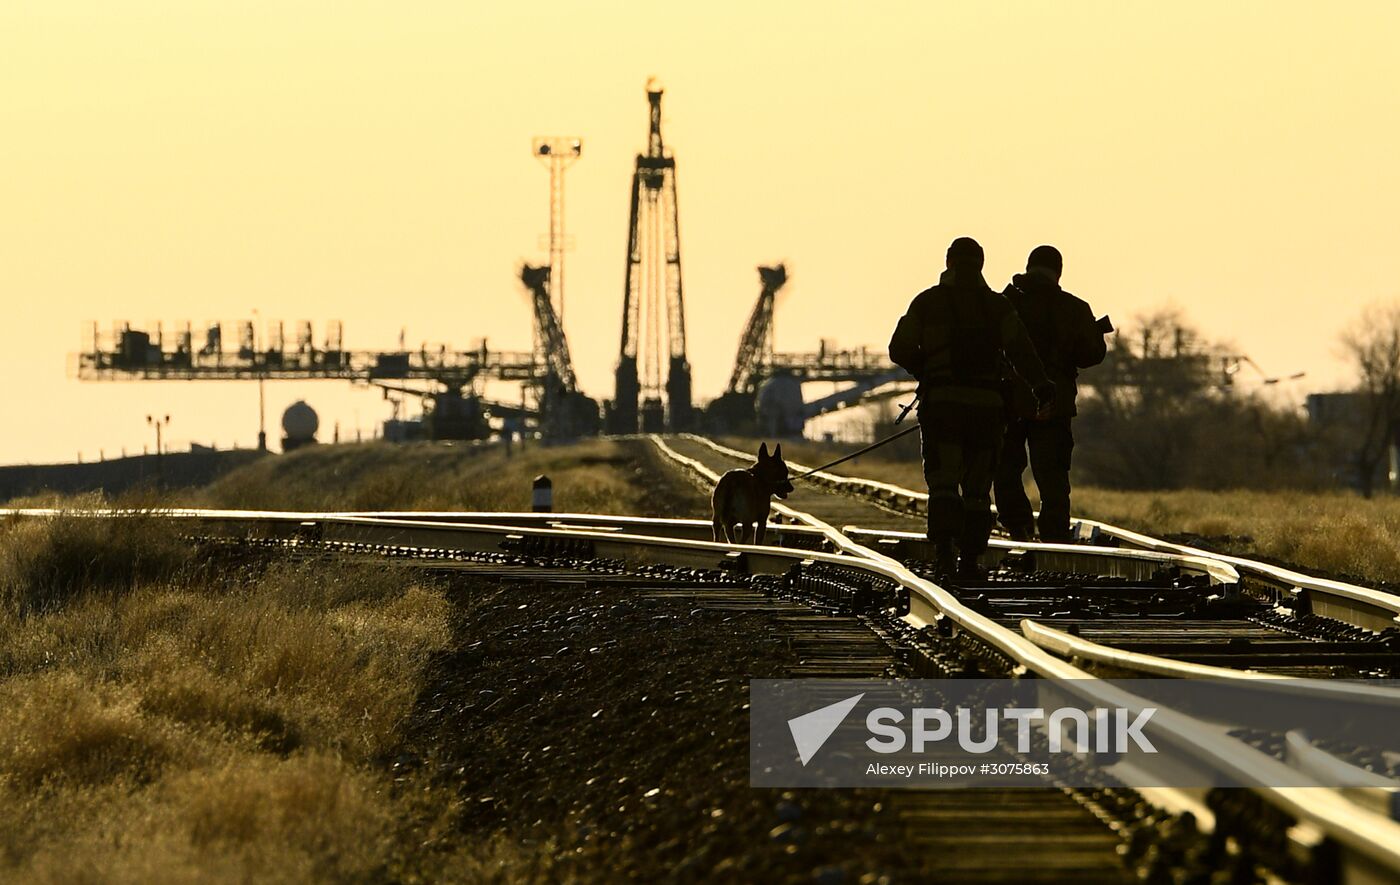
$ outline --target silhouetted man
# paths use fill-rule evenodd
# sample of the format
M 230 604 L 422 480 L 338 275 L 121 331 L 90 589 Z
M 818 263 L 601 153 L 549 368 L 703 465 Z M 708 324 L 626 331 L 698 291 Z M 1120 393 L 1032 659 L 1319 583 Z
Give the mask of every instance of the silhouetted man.
M 924 471 L 929 493 L 928 533 L 935 547 L 938 571 L 947 576 L 955 569 L 968 578 L 977 574 L 977 557 L 985 551 L 992 523 L 990 496 L 997 456 L 1002 443 L 1006 413 L 1000 386 L 1004 359 L 1027 381 L 1034 396 L 1048 405 L 1055 394 L 1025 328 L 1008 300 L 989 289 L 982 275 L 984 252 L 976 241 L 965 237 L 953 241 L 947 252 L 946 269 L 938 284 L 918 294 L 899 322 L 890 343 L 890 357 L 918 380 Z M 962 558 L 955 562 L 954 546 Z
M 1019 378 L 1005 378 L 1009 413 L 1008 426 L 995 484 L 998 519 L 1015 540 L 1030 540 L 1037 525 L 1023 485 L 1023 474 L 1028 462 L 1042 499 L 1038 523 L 1040 538 L 1045 541 L 1070 542 L 1070 472 L 1073 437 L 1071 423 L 1076 411 L 1078 370 L 1101 364 L 1106 353 L 1103 327 L 1096 321 L 1088 303 L 1059 288 L 1063 262 L 1061 253 L 1051 245 L 1037 246 L 1029 255 L 1026 273 L 1016 275 L 1003 293 L 1016 309 L 1056 390 L 1050 409 L 1038 413 L 1033 393 Z

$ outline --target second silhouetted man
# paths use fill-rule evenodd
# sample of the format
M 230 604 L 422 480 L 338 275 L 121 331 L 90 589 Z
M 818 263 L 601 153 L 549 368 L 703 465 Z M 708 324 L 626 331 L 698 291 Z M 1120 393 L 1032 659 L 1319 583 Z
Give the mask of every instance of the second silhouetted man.
M 1076 414 L 1078 370 L 1101 364 L 1106 354 L 1104 335 L 1106 324 L 1097 322 L 1088 303 L 1059 288 L 1063 263 L 1061 253 L 1052 246 L 1038 246 L 1029 255 L 1026 273 L 1014 276 L 1004 293 L 1019 315 L 1056 390 L 1049 410 L 1039 410 L 1032 388 L 1009 372 L 1005 382 L 1009 421 L 994 484 L 999 521 L 1015 540 L 1030 540 L 1034 535 L 1037 523 L 1023 485 L 1023 474 L 1028 461 L 1041 497 L 1039 534 L 1042 541 L 1070 542 L 1070 465 L 1074 441 L 1070 422 Z

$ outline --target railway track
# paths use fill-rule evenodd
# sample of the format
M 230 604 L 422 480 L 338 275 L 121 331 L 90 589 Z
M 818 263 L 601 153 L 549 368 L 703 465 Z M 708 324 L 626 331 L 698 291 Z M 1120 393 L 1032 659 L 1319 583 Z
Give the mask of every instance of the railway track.
M 1398 664 L 1395 598 L 1362 588 L 1319 580 L 1268 565 L 1174 545 L 1107 525 L 1082 521 L 1075 527 L 1084 537 L 1113 548 L 1106 559 L 1137 559 L 1108 568 L 1090 566 L 1093 553 L 1082 548 L 994 541 L 989 564 L 1003 568 L 986 581 L 943 587 L 961 604 L 1010 631 L 1018 629 L 1036 644 L 1094 675 L 1187 677 L 1255 682 L 1270 675 L 1318 678 L 1394 677 Z M 1375 773 L 1369 787 L 1338 791 L 1362 807 L 1395 817 L 1397 784 L 1377 770 L 1393 773 L 1390 757 L 1370 747 L 1342 746 L 1340 754 L 1326 751 L 1300 732 L 1281 729 L 1270 733 L 1231 731 L 1231 736 L 1286 763 L 1315 773 L 1348 774 L 1359 784 Z M 821 489 L 833 497 L 855 498 L 917 517 L 926 512 L 927 496 L 884 483 L 819 474 Z M 705 478 L 748 461 L 744 454 L 696 436 L 657 445 L 671 457 Z M 921 533 L 847 528 L 847 536 L 871 545 L 927 578 L 928 546 Z M 1344 703 L 1379 703 L 1393 711 L 1400 694 L 1343 689 Z M 1181 557 L 1170 567 L 1152 566 L 1119 545 Z M 1181 566 L 1206 562 L 1225 567 L 1183 576 Z M 1363 864 L 1356 878 L 1390 877 Z M 819 500 L 807 504 L 815 512 L 846 512 L 846 508 L 824 508 Z M 1278 683 L 1280 691 L 1297 691 L 1297 681 Z M 1281 804 L 1276 793 L 1265 801 L 1275 809 Z M 1351 816 L 1339 807 L 1339 820 Z M 1046 573 L 1046 565 L 1063 571 Z
M 1320 581 L 1265 565 L 1181 547 L 1100 524 L 1079 524 L 1080 533 L 1102 545 L 1037 545 L 995 541 L 988 557 L 995 577 L 975 585 L 941 586 L 928 578 L 919 493 L 865 480 L 819 476 L 819 488 L 801 490 L 778 510 L 785 522 L 771 528 L 772 547 L 712 544 L 708 522 L 571 514 L 337 514 L 175 510 L 165 515 L 186 522 L 188 533 L 218 543 L 266 545 L 296 551 L 384 557 L 424 568 L 471 572 L 504 580 L 623 584 L 645 594 L 692 594 L 704 604 L 779 613 L 804 645 L 796 676 L 1027 675 L 1068 681 L 1108 704 L 1135 700 L 1096 676 L 1142 675 L 1264 680 L 1288 674 L 1321 677 L 1394 674 L 1392 627 L 1400 601 L 1375 591 Z M 1190 877 L 1229 867 L 1241 881 L 1264 869 L 1285 880 L 1392 881 L 1400 877 L 1400 828 L 1389 818 L 1395 791 L 1380 781 L 1354 790 L 1262 787 L 1252 790 L 1128 790 L 1108 781 L 1097 789 L 1013 791 L 975 790 L 898 796 L 896 807 L 908 844 L 937 850 L 945 876 L 1012 881 L 1037 873 L 1047 880 L 1119 881 L 1126 875 Z M 1295 734 L 1277 735 L 1225 735 L 1185 715 L 1171 717 L 1169 732 L 1206 779 L 1270 781 L 1280 765 L 1316 771 L 1347 761 Z M 749 458 L 704 439 L 686 437 L 653 443 L 673 464 L 704 482 Z M 11 511 L 16 517 L 42 515 L 46 511 Z
M 1078 541 L 1096 547 L 1146 550 L 1205 559 L 1236 570 L 1243 590 L 1300 615 L 1315 615 L 1376 633 L 1400 627 L 1400 596 L 1339 581 L 1320 578 L 1275 565 L 1172 543 L 1113 525 L 1081 518 L 1071 524 Z M 888 483 L 821 472 L 806 480 L 832 493 L 875 503 L 885 509 L 920 517 L 927 513 L 927 494 Z M 898 551 L 905 559 L 930 559 L 918 529 L 902 534 L 855 532 L 851 535 L 884 545 L 881 549 Z M 705 438 L 686 433 L 679 438 L 683 445 L 691 446 L 725 469 L 751 460 L 748 455 Z M 789 461 L 794 472 L 805 472 L 809 467 Z M 1047 551 L 1050 545 L 1037 545 L 1038 550 Z

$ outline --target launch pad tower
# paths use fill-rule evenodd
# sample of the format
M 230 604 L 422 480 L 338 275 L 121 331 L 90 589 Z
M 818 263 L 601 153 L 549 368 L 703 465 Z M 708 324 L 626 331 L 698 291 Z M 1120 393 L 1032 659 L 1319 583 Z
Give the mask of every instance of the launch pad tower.
M 615 377 L 615 394 L 607 416 L 608 431 L 615 433 L 686 431 L 693 426 L 690 365 L 687 358 L 678 219 L 675 159 L 664 145 L 661 130 L 661 102 L 663 91 L 649 83 L 647 90 L 650 112 L 649 138 L 646 153 L 637 155 L 632 183 L 620 354 Z

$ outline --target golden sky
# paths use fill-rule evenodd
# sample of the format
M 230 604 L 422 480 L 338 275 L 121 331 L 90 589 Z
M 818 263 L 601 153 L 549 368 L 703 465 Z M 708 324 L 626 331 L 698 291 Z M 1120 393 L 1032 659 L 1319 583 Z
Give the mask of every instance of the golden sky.
M 780 349 L 811 349 L 820 337 L 881 347 L 912 294 L 936 278 L 948 240 L 967 233 L 987 247 L 989 281 L 999 288 L 1038 242 L 1056 243 L 1066 255 L 1065 286 L 1119 320 L 1168 302 L 1275 373 L 1307 370 L 1301 389 L 1327 389 L 1345 381 L 1335 336 L 1369 301 L 1400 297 L 1392 260 L 1400 235 L 1400 52 L 1400 3 L 1106 2 L 869 3 L 371 2 L 364 0 L 6 0 L 0 7 L 0 285 L 8 309 L 0 366 L 11 385 L 0 462 L 64 460 L 143 446 L 148 412 L 171 413 L 173 439 L 252 444 L 256 433 L 256 385 L 81 384 L 64 373 L 84 322 L 234 318 L 343 319 L 349 347 L 394 347 L 402 327 L 408 341 L 527 348 L 528 308 L 514 275 L 520 259 L 543 260 L 548 176 L 528 151 L 534 134 L 582 135 L 585 155 L 568 175 L 568 333 L 585 390 L 608 397 L 619 334 L 630 167 L 645 138 L 647 77 L 665 85 L 665 134 L 677 157 L 691 361 L 702 398 L 721 390 L 757 286 L 756 264 L 786 260 L 793 278 L 777 319 Z M 330 423 L 369 428 L 388 413 L 378 395 L 326 382 L 268 385 L 270 427 L 290 400 L 306 397 Z

